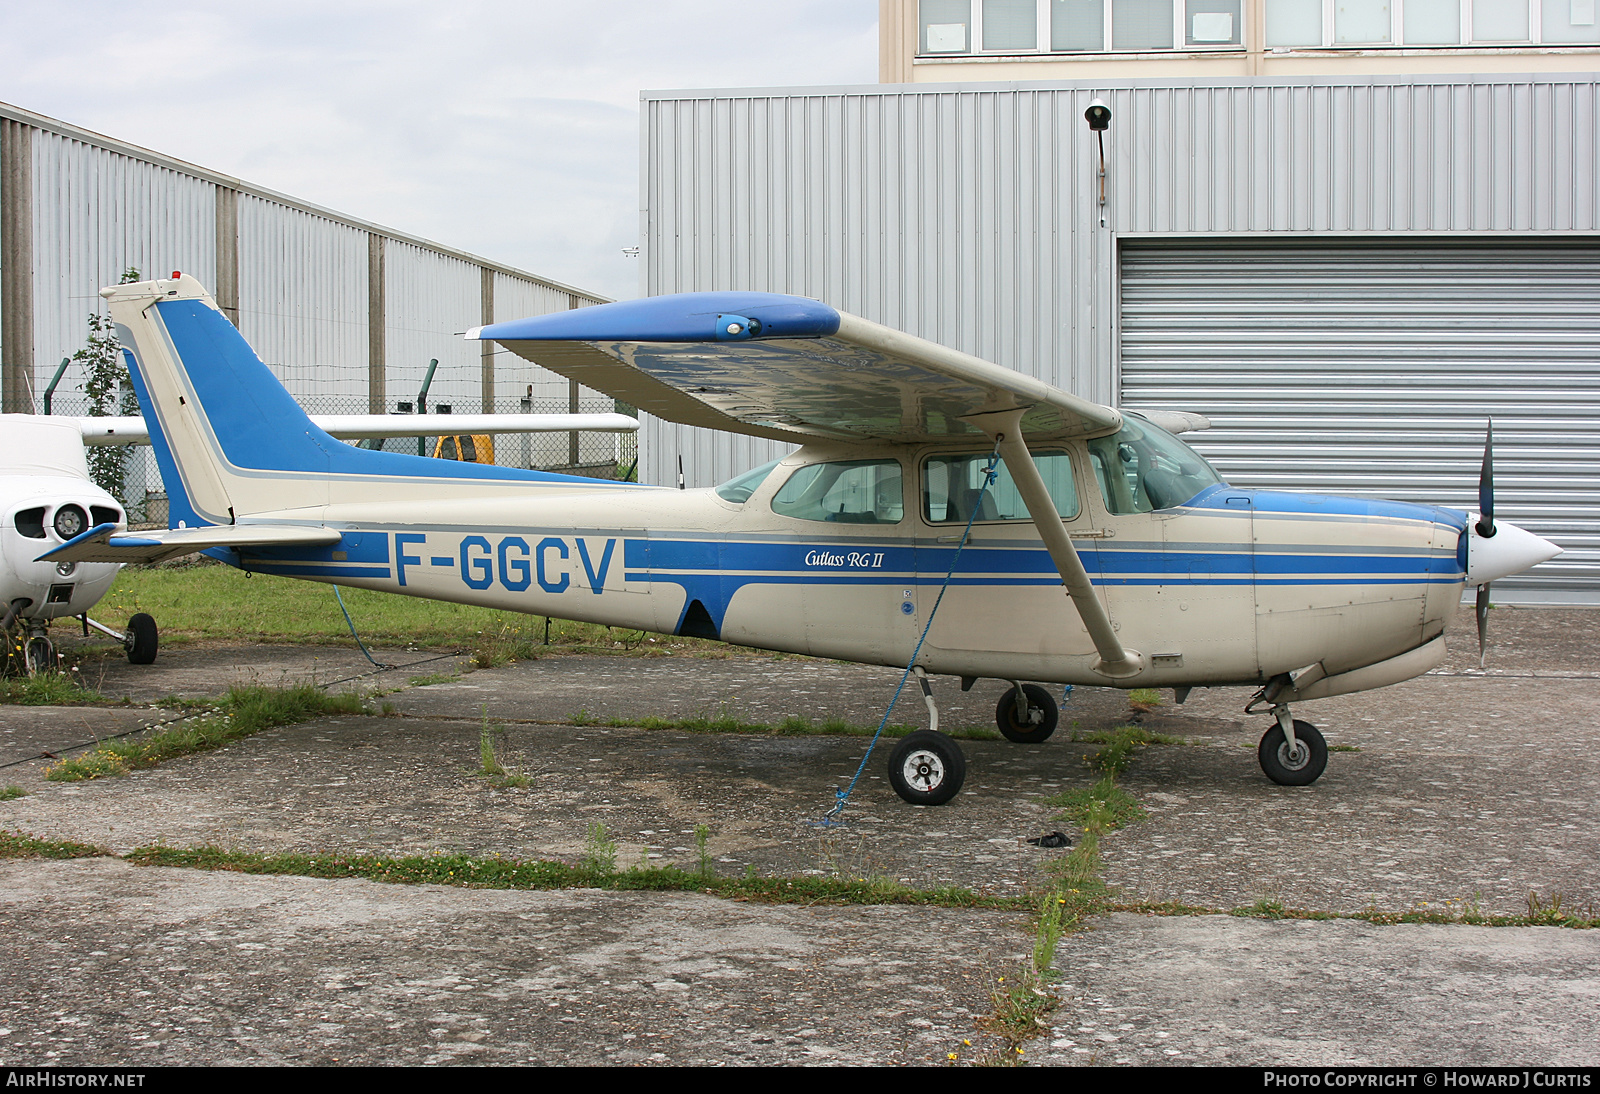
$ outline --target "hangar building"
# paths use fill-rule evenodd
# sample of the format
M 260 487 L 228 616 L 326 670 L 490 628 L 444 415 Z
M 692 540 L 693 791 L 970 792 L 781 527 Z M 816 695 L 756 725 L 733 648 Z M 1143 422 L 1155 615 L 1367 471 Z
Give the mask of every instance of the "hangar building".
M 1502 27 L 1482 0 L 1338 1 L 1326 0 L 893 0 L 883 0 L 884 77 L 904 82 L 850 87 L 647 93 L 644 97 L 644 290 L 650 294 L 738 288 L 807 295 L 1117 406 L 1201 411 L 1215 428 L 1188 437 L 1234 484 L 1387 497 L 1474 508 L 1486 421 L 1494 417 L 1498 513 L 1564 546 L 1562 557 L 1496 586 L 1496 600 L 1600 604 L 1600 76 L 1600 53 L 1590 6 L 1569 0 L 1504 0 L 1523 23 Z M 691 484 L 709 485 L 779 453 L 775 444 L 646 421 L 642 479 L 670 483 L 680 455 Z M 1101 17 L 1099 39 L 1051 40 L 1052 19 L 1079 10 Z M 1102 200 L 1101 144 L 1083 117 L 1094 98 L 1109 104 Z M 1285 43 L 1282 14 L 1300 11 L 1299 45 Z M 1143 37 L 1117 39 L 1145 11 Z M 1228 39 L 1196 44 L 1194 29 Z

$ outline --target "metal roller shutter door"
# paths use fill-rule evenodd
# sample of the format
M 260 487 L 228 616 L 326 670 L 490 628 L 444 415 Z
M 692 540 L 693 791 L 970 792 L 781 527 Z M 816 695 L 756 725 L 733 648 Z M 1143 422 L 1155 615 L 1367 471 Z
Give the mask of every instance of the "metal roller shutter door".
M 1565 555 L 1495 586 L 1498 600 L 1600 604 L 1600 243 L 1593 239 L 1456 240 L 1296 240 L 1291 242 L 1123 240 L 1120 257 L 1120 393 L 1124 407 L 1198 411 L 1212 418 L 1214 429 L 1185 437 L 1236 485 L 1391 498 L 1474 509 L 1486 419 L 1494 418 L 1497 515 L 1561 544 Z

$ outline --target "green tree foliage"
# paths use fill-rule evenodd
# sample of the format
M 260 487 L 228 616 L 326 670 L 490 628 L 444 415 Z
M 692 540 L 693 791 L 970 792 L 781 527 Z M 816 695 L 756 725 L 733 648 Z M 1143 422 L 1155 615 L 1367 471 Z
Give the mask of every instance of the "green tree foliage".
M 131 386 L 110 316 L 95 313 L 88 317 L 89 333 L 85 347 L 72 355 L 84 368 L 83 390 L 88 400 L 87 413 L 92 416 L 138 415 L 140 410 Z M 114 496 L 121 497 L 128 452 L 125 446 L 92 446 L 86 453 L 92 480 Z M 130 266 L 123 273 L 119 283 L 126 284 L 140 280 L 140 270 Z

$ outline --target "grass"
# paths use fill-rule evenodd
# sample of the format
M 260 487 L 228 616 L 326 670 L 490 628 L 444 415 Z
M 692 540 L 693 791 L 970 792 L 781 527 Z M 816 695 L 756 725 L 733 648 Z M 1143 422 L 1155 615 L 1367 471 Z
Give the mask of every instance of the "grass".
M 63 760 L 44 769 L 47 780 L 72 781 L 127 774 L 131 770 L 150 767 L 169 758 L 210 750 L 274 726 L 304 721 L 328 714 L 367 713 L 365 703 L 356 695 L 326 695 L 312 684 L 288 688 L 234 687 L 216 705 L 166 727 L 137 737 L 105 742 L 83 755 Z
M 40 840 L 19 832 L 0 832 L 0 859 L 44 858 L 49 859 L 69 859 L 110 856 L 110 851 L 95 846 L 68 841 L 56 841 Z
M 497 730 L 491 724 L 487 716 L 487 704 L 480 704 L 481 718 L 480 743 L 480 766 L 479 773 L 490 778 L 490 785 L 498 789 L 511 788 L 524 788 L 530 785 L 531 779 L 520 770 L 508 769 L 500 760 L 497 754 L 494 740 Z
M 28 792 L 19 786 L 13 785 L 8 785 L 0 790 L 0 801 L 12 800 L 26 796 Z
M 56 706 L 101 703 L 105 701 L 99 693 L 84 687 L 68 673 L 42 672 L 36 675 L 0 679 L 0 702 L 24 705 L 41 705 Z
M 163 643 L 209 640 L 355 645 L 332 591 L 321 583 L 262 574 L 250 575 L 210 560 L 195 564 L 126 567 L 100 608 L 112 619 L 146 611 L 161 621 Z M 345 603 L 365 643 L 408 646 L 467 646 L 479 667 L 532 658 L 553 649 L 653 656 L 676 654 L 721 657 L 747 651 L 720 642 L 658 635 L 560 619 L 549 619 L 549 645 L 545 644 L 546 618 L 357 588 L 343 589 Z
M 1101 838 L 1107 833 L 1146 816 L 1135 800 L 1117 786 L 1117 779 L 1146 744 L 1177 740 L 1154 735 L 1138 726 L 1123 726 L 1110 731 L 1075 738 L 1095 741 L 1104 747 L 1085 758 L 1088 765 L 1102 774 L 1091 787 L 1069 790 L 1045 799 L 1045 803 L 1059 809 L 1058 819 L 1070 821 L 1078 835 L 1072 850 L 1065 856 L 1044 862 L 1045 885 L 1033 898 L 1032 953 L 1028 965 L 1015 975 L 997 977 L 991 988 L 992 1014 L 981 1020 L 980 1026 L 1001 1039 L 1001 1047 L 980 1060 L 985 1063 L 1011 1065 L 1025 1062 L 1026 1043 L 1049 1032 L 1048 1018 L 1058 1003 L 1048 987 L 1054 975 L 1053 960 L 1061 936 L 1079 928 L 1088 917 L 1110 909 L 1109 895 L 1102 879 Z M 949 1060 L 958 1061 L 959 1053 L 950 1053 Z
M 1024 906 L 1018 898 L 996 897 L 957 887 L 921 889 L 886 879 L 811 877 L 717 877 L 706 868 L 686 869 L 674 866 L 637 866 L 620 870 L 615 866 L 615 845 L 601 825 L 595 825 L 581 863 L 443 854 L 397 857 L 354 855 L 253 854 L 210 847 L 179 849 L 161 846 L 139 848 L 124 857 L 136 865 L 183 867 L 267 875 L 291 875 L 333 879 L 358 878 L 400 884 L 439 884 L 473 888 L 535 890 L 578 888 L 621 890 L 696 891 L 729 898 L 770 903 L 904 905 L 1015 909 Z

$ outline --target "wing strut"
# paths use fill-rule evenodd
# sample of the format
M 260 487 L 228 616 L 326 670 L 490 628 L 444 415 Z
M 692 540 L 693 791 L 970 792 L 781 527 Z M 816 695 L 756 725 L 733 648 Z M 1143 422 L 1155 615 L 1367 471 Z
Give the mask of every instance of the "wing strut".
M 1147 664 L 1141 653 L 1122 647 L 1108 615 L 1098 598 L 1022 436 L 1021 419 L 1026 407 L 964 416 L 966 420 L 996 440 L 999 451 L 1100 657 L 1092 670 L 1111 679 L 1132 677 L 1143 671 Z

